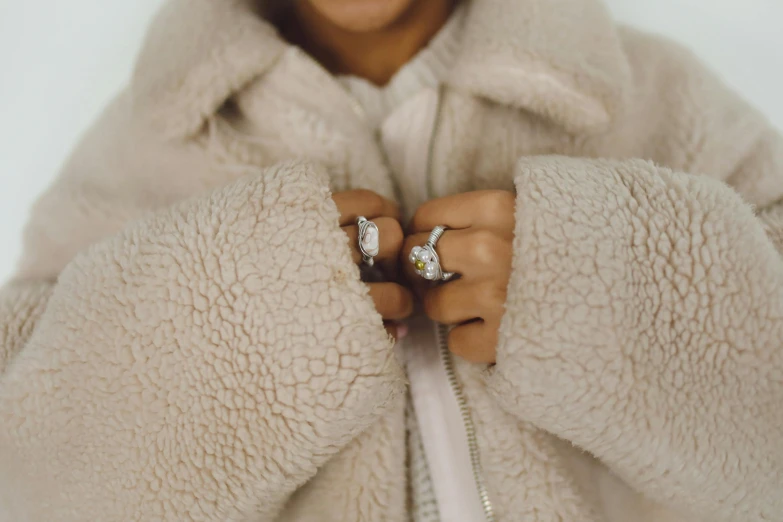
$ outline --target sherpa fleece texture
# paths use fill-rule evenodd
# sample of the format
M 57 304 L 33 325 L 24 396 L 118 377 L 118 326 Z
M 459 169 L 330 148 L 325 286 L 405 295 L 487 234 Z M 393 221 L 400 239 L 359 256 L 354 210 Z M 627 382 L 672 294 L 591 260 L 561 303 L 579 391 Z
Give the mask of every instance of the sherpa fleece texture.
M 494 368 L 456 363 L 476 428 L 483 473 L 498 520 L 549 522 L 770 522 L 783 518 L 783 140 L 767 122 L 678 46 L 615 24 L 595 0 L 469 0 L 458 61 L 444 89 L 428 181 L 391 174 L 374 136 L 339 83 L 308 57 L 279 39 L 268 21 L 274 3 L 245 0 L 168 0 L 152 27 L 130 86 L 106 110 L 32 213 L 19 272 L 0 294 L 0 521 L 406 521 L 404 378 L 350 255 L 329 193 L 350 188 L 370 188 L 409 207 L 422 200 L 483 187 L 518 191 L 514 265 Z
M 218 191 L 135 223 L 121 234 L 90 247 L 62 272 L 33 333 L 23 324 L 7 336 L 7 348 L 24 347 L 3 374 L 0 416 L 3 420 L 2 445 L 2 470 L 3 520 L 103 520 L 115 518 L 152 520 L 211 519 L 241 520 L 248 511 L 269 518 L 329 458 L 377 420 L 381 410 L 400 390 L 401 370 L 391 354 L 391 343 L 354 266 L 321 170 L 294 163 L 245 177 Z M 2 301 L 28 311 L 27 303 L 50 294 L 39 286 L 22 290 L 6 289 Z

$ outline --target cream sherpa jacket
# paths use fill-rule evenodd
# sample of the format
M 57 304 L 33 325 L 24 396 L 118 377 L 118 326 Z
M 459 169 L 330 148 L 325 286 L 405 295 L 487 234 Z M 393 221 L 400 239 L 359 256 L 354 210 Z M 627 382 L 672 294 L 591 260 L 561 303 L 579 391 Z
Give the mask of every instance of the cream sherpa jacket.
M 398 521 L 406 519 L 404 377 L 339 228 L 330 191 L 367 187 L 412 207 L 429 197 L 484 188 L 517 189 L 516 253 L 496 365 L 489 369 L 458 362 L 459 376 L 477 429 L 482 469 L 498 520 L 554 522 L 783 521 L 783 141 L 767 122 L 675 44 L 614 24 L 595 0 L 470 0 L 459 56 L 443 94 L 426 195 L 421 181 L 392 177 L 374 137 L 333 78 L 301 52 L 283 42 L 264 18 L 275 15 L 244 0 L 169 0 L 153 25 L 130 86 L 114 101 L 32 212 L 21 270 L 0 292 L 0 520 L 12 522 L 139 521 Z

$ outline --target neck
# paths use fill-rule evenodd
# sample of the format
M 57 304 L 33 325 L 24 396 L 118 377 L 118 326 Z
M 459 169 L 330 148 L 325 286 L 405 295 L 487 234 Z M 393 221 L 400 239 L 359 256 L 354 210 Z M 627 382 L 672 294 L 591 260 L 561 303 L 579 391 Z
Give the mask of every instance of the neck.
M 368 32 L 351 32 L 334 25 L 305 0 L 298 0 L 283 29 L 285 36 L 293 43 L 301 47 L 334 74 L 353 75 L 362 77 L 378 85 L 385 85 L 400 68 L 422 49 L 447 21 L 455 0 L 417 0 L 394 22 L 379 30 Z

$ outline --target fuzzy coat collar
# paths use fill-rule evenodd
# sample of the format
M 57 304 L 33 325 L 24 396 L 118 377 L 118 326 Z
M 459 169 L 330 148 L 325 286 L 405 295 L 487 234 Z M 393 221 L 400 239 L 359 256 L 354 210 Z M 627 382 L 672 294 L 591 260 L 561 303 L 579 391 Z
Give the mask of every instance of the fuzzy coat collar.
M 630 80 L 630 68 L 621 48 L 617 31 L 609 14 L 599 0 L 465 0 L 468 4 L 462 47 L 448 82 L 449 86 L 495 102 L 530 111 L 563 126 L 570 132 L 585 133 L 603 130 L 623 109 Z M 266 19 L 272 0 L 168 0 L 154 21 L 138 61 L 131 87 L 137 109 L 148 114 L 168 137 L 181 138 L 194 134 L 234 93 L 272 67 L 289 46 Z

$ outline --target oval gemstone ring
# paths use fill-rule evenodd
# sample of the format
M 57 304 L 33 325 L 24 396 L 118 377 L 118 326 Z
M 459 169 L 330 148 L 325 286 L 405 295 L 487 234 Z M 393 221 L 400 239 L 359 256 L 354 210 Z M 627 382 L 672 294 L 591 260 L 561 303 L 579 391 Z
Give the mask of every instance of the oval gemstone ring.
M 358 246 L 364 263 L 371 268 L 374 264 L 374 257 L 378 255 L 380 246 L 379 239 L 379 230 L 377 226 L 373 221 L 368 220 L 363 216 L 357 217 L 358 233 Z
M 436 250 L 437 242 L 446 230 L 446 226 L 436 226 L 432 231 L 425 245 L 414 247 L 409 256 L 409 260 L 414 266 L 416 273 L 425 279 L 433 281 L 439 280 L 444 281 L 450 280 L 455 274 L 451 272 L 444 272 L 441 266 L 439 257 Z

